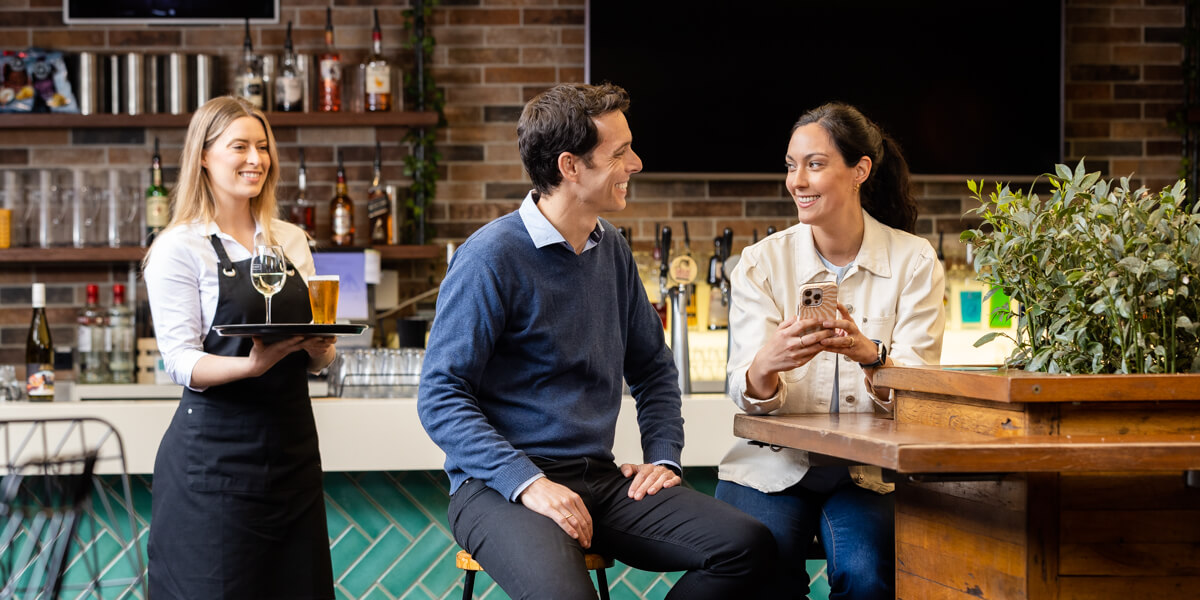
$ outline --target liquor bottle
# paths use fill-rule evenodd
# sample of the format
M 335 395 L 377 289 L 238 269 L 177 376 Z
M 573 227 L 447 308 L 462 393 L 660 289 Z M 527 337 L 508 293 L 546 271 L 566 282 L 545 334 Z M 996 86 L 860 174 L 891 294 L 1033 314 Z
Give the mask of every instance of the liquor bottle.
M 299 164 L 297 184 L 298 188 L 296 198 L 290 207 L 289 216 L 289 221 L 301 228 L 308 236 L 310 248 L 315 247 L 316 241 L 315 206 L 313 202 L 307 198 L 306 187 L 307 183 L 305 155 L 302 147 L 299 151 Z
M 373 179 L 368 191 L 367 206 L 370 229 L 370 243 L 383 245 L 396 243 L 391 236 L 393 216 L 390 211 L 390 199 L 386 192 L 386 184 L 383 180 L 381 169 L 381 145 L 377 140 L 373 168 Z
M 962 270 L 962 278 L 959 284 L 957 297 L 958 301 L 956 308 L 958 312 L 958 321 L 963 329 L 977 329 L 983 326 L 983 298 L 985 291 L 984 285 L 978 280 L 973 261 L 973 247 L 968 244 L 966 251 L 966 264 Z
M 319 56 L 320 87 L 318 107 L 321 112 L 341 112 L 342 73 L 340 56 L 334 48 L 332 19 L 331 8 L 327 8 L 325 32 L 325 51 Z
M 77 333 L 76 366 L 77 380 L 82 383 L 106 383 L 110 381 L 105 340 L 107 315 L 98 303 L 98 285 L 89 283 L 86 287 L 86 304 L 77 314 Z
M 378 10 L 374 9 L 374 24 L 372 32 L 372 52 L 364 61 L 362 71 L 364 75 L 362 84 L 364 88 L 365 108 L 367 112 L 382 112 L 391 110 L 391 67 L 387 60 L 382 53 L 382 41 L 379 21 Z
M 54 352 L 45 311 L 45 285 L 41 283 L 34 283 L 32 289 L 32 319 L 26 343 L 26 392 L 30 401 L 54 401 Z
M 126 304 L 125 286 L 121 284 L 113 284 L 113 305 L 108 309 L 107 322 L 107 336 L 108 364 L 112 383 L 135 383 L 135 314 L 133 309 Z
M 297 63 L 292 40 L 292 22 L 288 21 L 283 55 L 279 70 L 275 78 L 275 110 L 283 112 L 298 112 L 303 110 L 303 81 L 297 69 Z
M 338 164 L 336 174 L 336 194 L 330 204 L 332 229 L 331 241 L 335 247 L 353 246 L 355 233 L 354 220 L 354 206 L 348 195 L 342 152 L 338 150 Z
M 262 59 L 257 55 L 253 51 L 249 25 L 249 18 L 245 19 L 245 33 L 243 46 L 242 59 L 236 74 L 234 95 L 246 98 L 255 108 L 262 109 L 264 105 L 264 99 Z
M 145 192 L 145 217 L 147 232 L 145 243 L 146 247 L 152 244 L 155 236 L 168 225 L 169 215 L 168 194 L 162 183 L 162 168 L 159 147 L 159 140 L 156 136 L 151 168 L 151 184 Z

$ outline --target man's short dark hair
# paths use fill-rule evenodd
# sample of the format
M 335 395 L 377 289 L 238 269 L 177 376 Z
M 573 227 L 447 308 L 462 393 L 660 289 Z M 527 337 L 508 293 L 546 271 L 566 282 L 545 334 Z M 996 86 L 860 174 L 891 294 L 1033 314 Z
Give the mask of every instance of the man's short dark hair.
M 601 85 L 575 84 L 561 84 L 544 91 L 526 104 L 518 123 L 518 144 L 522 160 L 536 190 L 542 194 L 550 194 L 562 181 L 557 161 L 560 154 L 566 151 L 579 156 L 586 166 L 591 167 L 592 153 L 600 139 L 593 119 L 613 111 L 626 112 L 630 102 L 628 94 L 622 87 L 606 83 Z

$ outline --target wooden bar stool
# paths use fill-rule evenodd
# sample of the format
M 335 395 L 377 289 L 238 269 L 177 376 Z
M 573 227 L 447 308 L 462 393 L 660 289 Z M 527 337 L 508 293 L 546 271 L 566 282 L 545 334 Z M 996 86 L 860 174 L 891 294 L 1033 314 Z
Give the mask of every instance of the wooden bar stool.
M 602 555 L 588 553 L 584 555 L 586 569 L 596 571 L 600 600 L 610 600 L 609 592 L 606 574 L 606 569 L 613 566 L 613 560 Z M 471 600 L 473 593 L 474 580 L 476 573 L 484 570 L 482 566 L 472 558 L 471 554 L 464 550 L 460 550 L 456 555 L 455 559 L 456 567 L 465 571 L 463 600 Z

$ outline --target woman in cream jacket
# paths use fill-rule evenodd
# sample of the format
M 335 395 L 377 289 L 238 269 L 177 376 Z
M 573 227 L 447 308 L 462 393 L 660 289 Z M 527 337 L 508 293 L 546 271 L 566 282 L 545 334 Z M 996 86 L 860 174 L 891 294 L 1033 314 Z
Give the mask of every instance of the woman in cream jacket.
M 943 306 L 944 272 L 929 242 L 913 234 L 917 208 L 910 194 L 907 165 L 895 142 L 852 106 L 831 103 L 807 112 L 794 126 L 786 157 L 786 186 L 797 207 L 800 223 L 745 249 L 732 275 L 731 347 L 728 365 L 729 396 L 748 414 L 869 412 L 890 410 L 889 390 L 872 389 L 870 378 L 878 366 L 931 364 L 939 361 L 945 316 Z M 780 558 L 771 598 L 804 598 L 810 581 L 804 567 L 806 550 L 815 534 L 825 548 L 832 598 L 894 598 L 894 542 L 891 485 L 883 482 L 876 468 L 810 465 L 807 453 L 793 449 L 765 447 L 739 441 L 722 460 L 716 495 L 767 524 L 779 544 Z M 802 284 L 837 282 L 838 314 L 832 321 L 797 317 Z

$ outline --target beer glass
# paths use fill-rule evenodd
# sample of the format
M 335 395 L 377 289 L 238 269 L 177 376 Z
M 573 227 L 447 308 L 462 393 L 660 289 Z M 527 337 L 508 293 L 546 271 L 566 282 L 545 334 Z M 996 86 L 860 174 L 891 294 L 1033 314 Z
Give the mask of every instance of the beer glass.
M 337 312 L 339 285 L 339 275 L 314 275 L 308 279 L 309 295 L 314 324 L 332 324 L 336 321 Z

